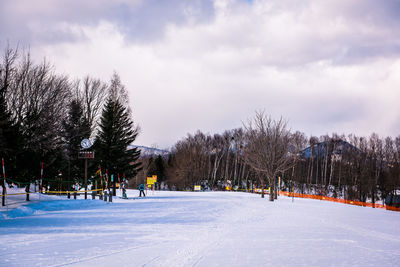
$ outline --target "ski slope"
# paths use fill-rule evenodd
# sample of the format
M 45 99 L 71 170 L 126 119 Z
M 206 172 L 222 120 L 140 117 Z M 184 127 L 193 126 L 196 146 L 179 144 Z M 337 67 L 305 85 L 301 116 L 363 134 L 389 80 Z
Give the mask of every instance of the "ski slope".
M 145 198 L 139 199 L 137 190 L 128 190 L 129 200 L 114 198 L 113 204 L 97 200 L 70 200 L 60 197 L 56 200 L 31 204 L 9 211 L 9 218 L 0 217 L 0 266 L 269 266 L 323 266 L 330 265 L 353 266 L 400 266 L 400 213 L 391 211 L 306 199 L 294 199 L 280 196 L 278 201 L 270 202 L 256 194 L 228 192 L 158 192 Z

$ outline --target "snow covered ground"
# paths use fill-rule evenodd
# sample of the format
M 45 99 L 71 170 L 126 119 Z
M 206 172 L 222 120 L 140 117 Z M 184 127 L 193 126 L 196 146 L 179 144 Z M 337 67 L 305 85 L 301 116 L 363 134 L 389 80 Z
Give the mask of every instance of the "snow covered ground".
M 293 203 L 290 198 L 282 197 L 274 203 L 253 194 L 229 192 L 158 192 L 143 199 L 136 198 L 139 193 L 135 190 L 128 190 L 128 195 L 131 199 L 126 200 L 115 198 L 113 204 L 97 200 L 68 200 L 62 197 L 54 197 L 58 200 L 35 203 L 9 211 L 9 218 L 5 219 L 3 210 L 0 219 L 0 266 L 203 266 L 323 266 L 330 265 L 353 266 L 400 266 L 400 213 L 396 212 L 307 199 L 295 199 Z

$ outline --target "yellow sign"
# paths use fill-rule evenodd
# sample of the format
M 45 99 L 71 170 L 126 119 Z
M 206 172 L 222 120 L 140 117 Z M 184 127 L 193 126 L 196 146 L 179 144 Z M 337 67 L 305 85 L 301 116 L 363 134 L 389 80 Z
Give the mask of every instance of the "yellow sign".
M 253 190 L 257 193 L 261 193 L 262 191 L 262 189 L 260 188 L 256 188 Z M 269 194 L 270 192 L 270 186 L 268 189 L 264 189 L 264 193 L 265 193 Z
M 152 185 L 157 182 L 157 177 L 158 176 L 154 175 L 151 177 L 147 177 L 147 183 L 148 185 Z
M 194 187 L 194 191 L 201 191 L 201 186 L 199 185 L 195 185 Z

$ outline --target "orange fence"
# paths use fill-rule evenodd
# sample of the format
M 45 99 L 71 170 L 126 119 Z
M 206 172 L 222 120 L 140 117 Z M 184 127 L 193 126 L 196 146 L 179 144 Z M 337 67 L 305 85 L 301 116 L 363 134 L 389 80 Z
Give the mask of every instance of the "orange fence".
M 368 207 L 385 209 L 395 211 L 399 211 L 400 213 L 400 208 L 384 205 L 382 204 L 362 202 L 360 201 L 356 201 L 341 199 L 330 197 L 317 195 L 303 194 L 291 192 L 282 191 L 278 191 L 280 195 L 284 195 L 289 197 L 306 198 L 322 200 L 327 201 L 335 202 L 353 205 Z

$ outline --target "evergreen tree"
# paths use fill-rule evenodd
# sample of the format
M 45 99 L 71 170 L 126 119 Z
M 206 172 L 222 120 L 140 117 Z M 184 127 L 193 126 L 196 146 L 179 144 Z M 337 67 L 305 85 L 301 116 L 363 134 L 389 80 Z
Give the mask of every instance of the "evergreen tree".
M 9 114 L 7 111 L 5 102 L 4 97 L 3 90 L 1 90 L 0 93 L 0 150 L 1 152 L 0 157 L 3 158 L 8 158 L 11 151 L 9 141 L 9 132 L 11 127 L 11 123 L 9 119 Z M 2 180 L 1 178 L 1 185 L 3 190 L 2 193 L 3 197 L 2 198 L 2 204 L 4 207 L 5 203 L 5 199 L 6 189 L 3 178 Z
M 154 160 L 152 156 L 149 160 L 149 167 L 147 172 L 147 176 L 157 175 L 157 182 L 159 182 L 159 183 L 165 180 L 165 171 L 166 173 L 165 167 L 164 160 L 162 156 L 160 155 L 158 155 Z
M 7 95 L 13 92 L 9 89 L 15 72 L 14 62 L 17 56 L 17 51 L 11 48 L 7 48 L 0 64 L 0 161 L 3 157 L 7 168 L 7 178 L 11 177 L 15 178 L 15 159 L 19 144 L 17 143 L 21 141 L 21 135 L 18 127 L 13 118 L 6 100 Z
M 126 179 L 130 179 L 134 177 L 140 169 L 141 164 L 137 161 L 140 155 L 140 150 L 137 148 L 129 148 L 128 146 L 132 144 L 138 135 L 138 128 L 134 126 L 134 124 L 126 107 L 125 107 L 116 99 L 112 97 L 109 97 L 101 116 L 99 131 L 96 138 L 95 145 L 96 156 L 103 170 L 107 169 L 109 174 L 110 175 L 125 174 Z
M 4 159 L 6 166 L 9 166 L 7 174 L 7 179 L 15 173 L 14 163 L 15 161 L 20 133 L 17 126 L 13 121 L 10 112 L 8 112 L 5 96 L 7 85 L 4 84 L 0 89 L 0 160 Z M 2 187 L 2 204 L 4 207 L 5 203 L 6 186 L 2 178 L 0 183 Z M 1 75 L 1 68 L 0 73 Z
M 4 90 L 0 91 L 0 149 L 1 153 L 0 157 L 6 158 L 11 155 L 13 151 L 13 147 L 12 143 L 14 131 L 15 129 L 11 119 L 11 116 L 7 109 L 6 103 L 4 97 L 3 91 Z
M 68 117 L 63 121 L 64 135 L 64 145 L 65 161 L 63 175 L 65 177 L 70 181 L 72 179 L 76 179 L 83 176 L 84 171 L 83 160 L 78 158 L 78 154 L 81 148 L 80 145 L 81 141 L 86 138 L 89 138 L 90 134 L 90 127 L 88 121 L 85 117 L 81 103 L 77 99 L 72 100 L 69 106 Z

